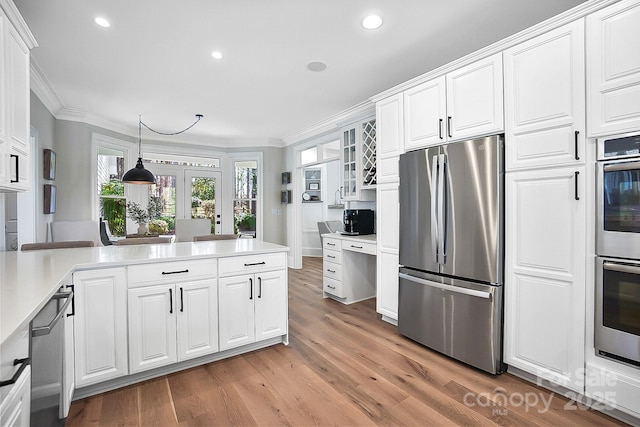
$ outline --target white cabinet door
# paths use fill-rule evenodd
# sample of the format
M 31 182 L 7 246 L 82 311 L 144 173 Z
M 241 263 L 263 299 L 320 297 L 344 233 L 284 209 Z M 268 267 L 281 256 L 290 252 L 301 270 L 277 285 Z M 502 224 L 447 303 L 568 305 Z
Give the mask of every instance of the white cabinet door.
M 129 353 L 131 374 L 177 362 L 176 339 L 176 298 L 174 285 L 166 284 L 132 289 L 128 290 L 129 324 Z
M 586 155 L 585 151 L 584 26 L 583 20 L 579 20 L 514 47 L 504 52 L 505 70 L 506 134 L 506 170 L 536 167 L 584 164 Z
M 505 323 L 505 363 L 580 392 L 584 391 L 582 373 L 584 364 L 585 298 L 586 245 L 585 239 L 586 213 L 584 167 L 507 173 L 506 178 L 506 236 Z
M 374 188 L 377 181 L 376 158 L 376 118 L 370 118 L 342 128 L 341 133 L 341 159 L 342 167 L 341 174 L 342 182 L 342 199 L 348 201 L 371 200 L 376 192 L 372 190 L 364 190 L 368 187 Z
M 640 130 L 640 54 L 640 0 L 624 0 L 587 16 L 587 93 L 588 131 L 590 137 Z
M 0 426 L 5 427 L 28 427 L 30 423 L 31 391 L 31 366 L 27 366 L 18 379 L 17 382 L 10 386 L 11 388 L 3 398 L 0 404 Z
M 376 135 L 377 139 L 376 143 L 377 151 L 377 180 L 378 184 L 386 182 L 397 182 L 399 178 L 398 161 L 399 155 L 403 153 L 404 149 L 403 94 L 401 93 L 378 102 L 376 105 Z
M 62 385 L 63 391 L 60 412 L 61 410 L 60 418 L 66 418 L 69 411 L 75 389 L 75 367 L 74 344 L 74 322 L 75 314 L 73 311 L 75 305 L 70 305 L 67 310 L 64 317 L 64 325 L 63 364 L 63 383 Z
M 215 279 L 183 283 L 176 284 L 178 301 L 176 306 L 177 314 L 177 344 L 178 360 L 185 360 L 218 351 L 218 306 L 217 283 Z
M 110 268 L 97 270 L 77 271 L 73 275 L 76 315 L 74 321 L 76 387 L 80 387 L 119 377 L 128 374 L 127 355 L 127 287 L 125 268 Z
M 383 320 L 397 322 L 398 314 L 399 233 L 399 193 L 398 184 L 384 184 L 377 187 L 377 267 L 376 308 L 377 312 L 383 315 Z
M 287 286 L 287 275 L 286 270 L 256 274 L 255 281 L 256 288 L 255 293 L 255 331 L 256 340 L 258 341 L 283 335 L 287 333 L 287 307 L 288 303 Z
M 501 132 L 504 128 L 502 54 L 500 53 L 461 68 L 446 75 L 446 91 L 447 103 L 446 132 L 448 140 L 456 140 Z
M 446 117 L 446 101 L 445 78 L 446 77 L 442 76 L 431 81 L 419 85 L 404 92 L 405 136 L 405 150 L 410 150 L 440 143 L 446 141 L 445 126 L 444 121 Z
M 243 275 L 221 278 L 219 280 L 219 320 L 220 330 L 219 334 L 220 344 L 220 350 L 224 350 L 255 342 L 255 327 L 254 300 L 255 296 L 253 287 L 254 275 Z

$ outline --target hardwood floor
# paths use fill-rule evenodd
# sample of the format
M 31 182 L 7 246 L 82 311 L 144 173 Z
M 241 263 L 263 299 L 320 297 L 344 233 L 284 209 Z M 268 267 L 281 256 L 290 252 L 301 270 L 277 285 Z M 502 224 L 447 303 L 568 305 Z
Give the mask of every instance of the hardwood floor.
M 289 314 L 290 346 L 279 345 L 202 366 L 73 402 L 67 422 L 67 427 L 124 425 L 133 426 L 288 425 L 293 426 L 326 425 L 502 425 L 506 426 L 563 425 L 623 425 L 601 413 L 585 409 L 567 399 L 508 374 L 493 376 L 463 365 L 398 335 L 395 327 L 379 320 L 374 299 L 347 306 L 322 297 L 322 258 L 305 258 L 303 270 L 289 270 Z

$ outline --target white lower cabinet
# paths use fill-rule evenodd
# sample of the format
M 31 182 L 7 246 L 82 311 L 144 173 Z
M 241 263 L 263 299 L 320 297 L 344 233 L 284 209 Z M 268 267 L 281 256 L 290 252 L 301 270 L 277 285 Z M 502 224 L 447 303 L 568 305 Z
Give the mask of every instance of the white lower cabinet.
M 376 309 L 382 316 L 383 320 L 396 324 L 398 317 L 399 268 L 399 183 L 381 184 L 377 186 L 377 246 Z
M 0 389 L 0 427 L 30 426 L 31 390 L 31 367 L 28 360 L 29 356 L 30 328 L 26 325 L 6 341 L 0 345 Z
M 506 198 L 505 213 L 506 223 L 505 274 L 505 362 L 509 365 L 578 392 L 584 392 L 585 273 L 586 259 L 586 242 L 585 238 L 586 214 L 585 167 L 578 167 L 506 173 Z
M 15 383 L 11 385 L 7 395 L 3 397 L 0 406 L 0 426 L 7 427 L 26 427 L 30 425 L 30 411 L 31 389 L 31 366 L 26 367 Z
M 287 276 L 286 269 L 268 272 L 219 278 L 219 311 L 220 333 L 220 350 L 226 350 L 255 342 L 287 334 Z
M 129 353 L 131 374 L 151 369 L 218 351 L 217 292 L 216 279 L 190 282 L 173 284 L 161 284 L 131 289 L 128 292 L 129 338 Z
M 128 374 L 127 347 L 127 290 L 126 271 L 124 267 L 73 272 L 73 277 L 76 312 L 74 322 L 75 356 L 75 376 L 76 388 L 101 382 Z

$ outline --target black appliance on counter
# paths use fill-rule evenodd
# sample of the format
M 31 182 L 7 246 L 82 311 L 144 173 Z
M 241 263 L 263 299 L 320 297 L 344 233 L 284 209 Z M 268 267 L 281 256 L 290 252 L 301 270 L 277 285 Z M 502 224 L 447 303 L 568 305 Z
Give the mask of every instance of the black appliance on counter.
M 370 209 L 344 209 L 343 215 L 344 231 L 340 234 L 349 235 L 366 235 L 374 233 L 374 211 Z

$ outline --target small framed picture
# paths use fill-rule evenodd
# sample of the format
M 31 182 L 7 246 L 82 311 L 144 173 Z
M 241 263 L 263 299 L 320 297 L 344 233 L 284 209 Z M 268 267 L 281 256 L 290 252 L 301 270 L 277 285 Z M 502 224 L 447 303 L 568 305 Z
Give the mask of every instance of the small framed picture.
M 281 191 L 281 204 L 286 204 L 291 203 L 292 199 L 292 191 L 290 190 L 283 190 L 285 191 Z
M 56 154 L 53 150 L 49 149 L 44 149 L 43 176 L 44 180 L 55 180 L 56 164 Z
M 320 187 L 319 183 L 309 183 L 308 186 L 308 190 L 312 191 L 316 191 L 320 189 Z
M 46 184 L 44 186 L 44 204 L 43 208 L 44 214 L 51 214 L 55 213 L 56 209 L 56 185 Z
M 282 185 L 290 184 L 291 182 L 291 172 L 283 172 L 282 175 Z

